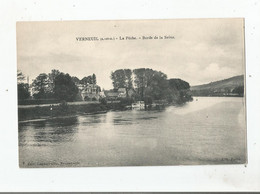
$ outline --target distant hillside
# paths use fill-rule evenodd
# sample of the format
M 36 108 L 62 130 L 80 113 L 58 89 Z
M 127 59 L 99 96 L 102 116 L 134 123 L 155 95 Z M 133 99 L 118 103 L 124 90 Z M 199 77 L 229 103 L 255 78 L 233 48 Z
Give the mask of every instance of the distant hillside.
M 240 76 L 235 76 L 230 78 L 210 83 L 191 87 L 191 91 L 194 96 L 243 96 L 244 90 L 244 75 L 238 75 Z

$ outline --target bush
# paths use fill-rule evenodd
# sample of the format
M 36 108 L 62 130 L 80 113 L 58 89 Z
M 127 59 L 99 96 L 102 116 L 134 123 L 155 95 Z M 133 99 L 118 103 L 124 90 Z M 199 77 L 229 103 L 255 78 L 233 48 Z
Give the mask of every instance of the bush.
M 101 98 L 100 101 L 102 105 L 107 105 L 107 100 L 105 98 Z
M 145 104 L 148 105 L 152 104 L 153 103 L 153 99 L 150 97 L 145 97 L 144 100 Z
M 120 99 L 120 104 L 123 105 L 131 105 L 133 102 L 134 101 L 130 98 L 120 98 L 119 101 Z

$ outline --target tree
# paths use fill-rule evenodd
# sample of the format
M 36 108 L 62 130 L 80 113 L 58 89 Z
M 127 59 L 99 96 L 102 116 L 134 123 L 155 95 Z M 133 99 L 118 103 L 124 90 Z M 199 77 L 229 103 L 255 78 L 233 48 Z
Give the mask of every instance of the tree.
M 18 83 L 23 82 L 25 80 L 25 76 L 23 74 L 19 69 L 17 72 L 17 79 Z
M 97 83 L 96 76 L 94 73 L 92 76 L 92 83 L 95 84 Z
M 18 100 L 24 100 L 30 97 L 29 86 L 28 84 L 23 83 L 19 83 L 18 86 Z
M 192 98 L 190 92 L 190 87 L 189 83 L 183 80 L 179 79 L 170 79 L 169 81 L 168 79 L 169 87 L 169 93 L 168 97 L 169 101 L 175 100 L 176 102 L 180 103 L 184 103 L 184 102 L 192 100 Z
M 97 79 L 95 74 L 93 74 L 86 77 L 84 77 L 78 82 L 81 84 L 87 85 L 88 84 L 96 84 L 97 83 Z
M 128 69 L 124 69 L 124 72 L 126 77 L 126 81 L 125 85 L 127 89 L 129 89 L 133 88 L 132 74 L 132 70 Z
M 30 97 L 29 86 L 30 85 L 22 82 L 25 80 L 25 76 L 23 74 L 19 69 L 17 72 L 17 82 L 18 80 L 17 88 L 18 96 L 18 100 L 22 100 L 26 99 Z
M 142 100 L 146 97 L 148 97 L 148 96 L 154 99 L 161 99 L 165 97 L 165 89 L 166 91 L 168 85 L 166 79 L 167 81 L 167 75 L 159 71 L 157 71 L 150 69 L 141 68 L 137 69 L 134 69 L 133 71 L 135 75 L 135 80 L 134 80 L 137 90 L 137 92 Z
M 244 86 L 239 86 L 235 88 L 234 89 L 232 92 L 233 93 L 235 93 L 239 95 L 239 96 L 243 96 L 244 94 Z
M 183 90 L 183 89 L 185 90 L 190 88 L 190 87 L 189 83 L 183 80 L 179 79 L 169 79 L 169 86 L 171 89 L 178 90 Z
M 46 98 L 48 91 L 49 93 L 48 84 L 49 84 L 48 75 L 44 73 L 41 73 L 41 74 L 37 76 L 35 80 L 34 80 L 32 84 L 34 91 L 35 91 L 34 96 L 37 99 L 41 99 Z
M 86 76 L 88 77 L 84 77 L 80 80 L 80 84 L 85 84 L 83 85 L 92 84 L 93 83 L 93 79 L 92 76 Z
M 134 69 L 133 71 L 135 75 L 135 77 L 134 81 L 137 91 L 137 93 L 142 100 L 144 96 L 145 80 L 145 68 L 140 68 L 138 69 Z
M 119 88 L 124 87 L 125 81 L 124 71 L 123 69 L 119 69 L 119 70 L 114 71 L 116 72 L 111 72 L 111 76 L 112 82 L 114 89 L 118 89 Z
M 55 78 L 54 83 L 54 94 L 55 98 L 59 99 L 60 100 L 71 101 L 75 100 L 78 92 L 78 88 L 77 87 L 73 81 L 70 75 L 68 74 L 61 73 Z
M 148 97 L 148 96 L 155 100 L 160 100 L 165 99 L 167 95 L 167 91 L 168 85 L 167 78 L 166 74 L 165 74 L 161 72 L 148 70 L 146 74 L 147 74 L 145 86 L 146 87 L 144 91 L 144 97 Z
M 133 87 L 132 78 L 132 71 L 129 69 L 121 69 L 117 70 L 113 72 L 111 72 L 111 77 L 114 89 L 123 88 L 129 89 Z
M 182 103 L 192 99 L 189 93 L 189 89 L 190 87 L 189 83 L 180 79 L 173 79 L 167 80 L 167 75 L 162 72 L 147 68 L 139 68 L 132 71 L 129 69 L 119 69 L 111 73 L 111 77 L 113 84 L 115 90 L 122 87 L 128 89 L 133 87 L 133 83 L 134 81 L 135 92 L 136 90 L 135 99 L 146 101 L 144 103 L 152 103 L 153 100 L 161 100 L 171 102 L 175 102 Z
M 48 88 L 46 88 L 50 91 L 49 92 L 53 93 L 54 85 L 54 81 L 57 76 L 61 73 L 59 70 L 54 69 L 50 71 L 52 72 L 48 74 L 48 80 L 49 84 L 48 82 Z
M 75 76 L 74 77 L 73 75 L 72 80 L 75 84 L 79 84 L 80 82 L 79 78 Z
M 96 86 L 97 88 L 97 92 L 101 92 L 101 90 L 100 86 Z

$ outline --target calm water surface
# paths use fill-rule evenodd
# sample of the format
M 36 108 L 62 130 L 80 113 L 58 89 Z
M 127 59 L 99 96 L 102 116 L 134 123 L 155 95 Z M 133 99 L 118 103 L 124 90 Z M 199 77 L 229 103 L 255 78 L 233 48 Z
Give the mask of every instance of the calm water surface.
M 233 163 L 246 163 L 246 133 L 243 98 L 219 97 L 195 97 L 194 101 L 178 107 L 174 106 L 167 107 L 165 110 L 155 111 L 142 111 L 134 110 L 103 113 L 105 114 L 79 116 L 68 118 L 30 123 L 19 124 L 19 159 L 20 167 L 52 167 L 75 166 L 129 166 L 152 165 L 218 164 Z

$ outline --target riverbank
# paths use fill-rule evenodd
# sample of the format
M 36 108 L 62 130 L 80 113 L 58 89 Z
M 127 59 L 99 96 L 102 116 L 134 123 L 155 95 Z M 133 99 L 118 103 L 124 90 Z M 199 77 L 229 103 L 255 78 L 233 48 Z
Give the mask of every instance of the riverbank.
M 213 94 L 198 94 L 194 93 L 193 96 L 194 97 L 244 97 L 244 95 L 234 94 L 217 94 L 219 93 Z
M 131 108 L 131 103 L 127 101 L 107 101 L 103 102 L 95 101 L 84 101 L 80 102 L 73 102 L 54 104 L 29 105 L 18 105 L 18 119 L 19 123 L 31 122 L 48 120 L 53 119 L 71 117 L 80 115 L 85 114 L 97 114 L 104 113 L 108 111 L 123 111 Z M 143 108 L 146 110 L 160 110 L 172 105 L 175 107 L 186 102 L 179 103 L 175 102 L 176 103 L 167 103 L 166 101 L 158 102 L 160 101 L 147 105 Z
M 18 108 L 26 108 L 41 107 L 47 107 L 54 106 L 58 106 L 61 104 L 59 103 L 52 103 L 48 104 L 36 104 L 22 105 L 18 105 Z M 96 101 L 77 101 L 75 102 L 68 102 L 65 104 L 70 105 L 79 105 L 94 104 L 100 104 L 100 102 Z
M 19 123 L 28 122 L 38 121 L 43 120 L 59 118 L 63 118 L 75 116 L 85 114 L 94 114 L 103 113 L 110 110 L 125 110 L 126 108 L 124 104 L 118 103 L 109 103 L 103 104 L 99 102 L 95 102 L 87 103 L 82 102 L 80 103 L 76 103 L 58 104 L 38 105 L 34 105 L 18 106 L 18 119 Z

